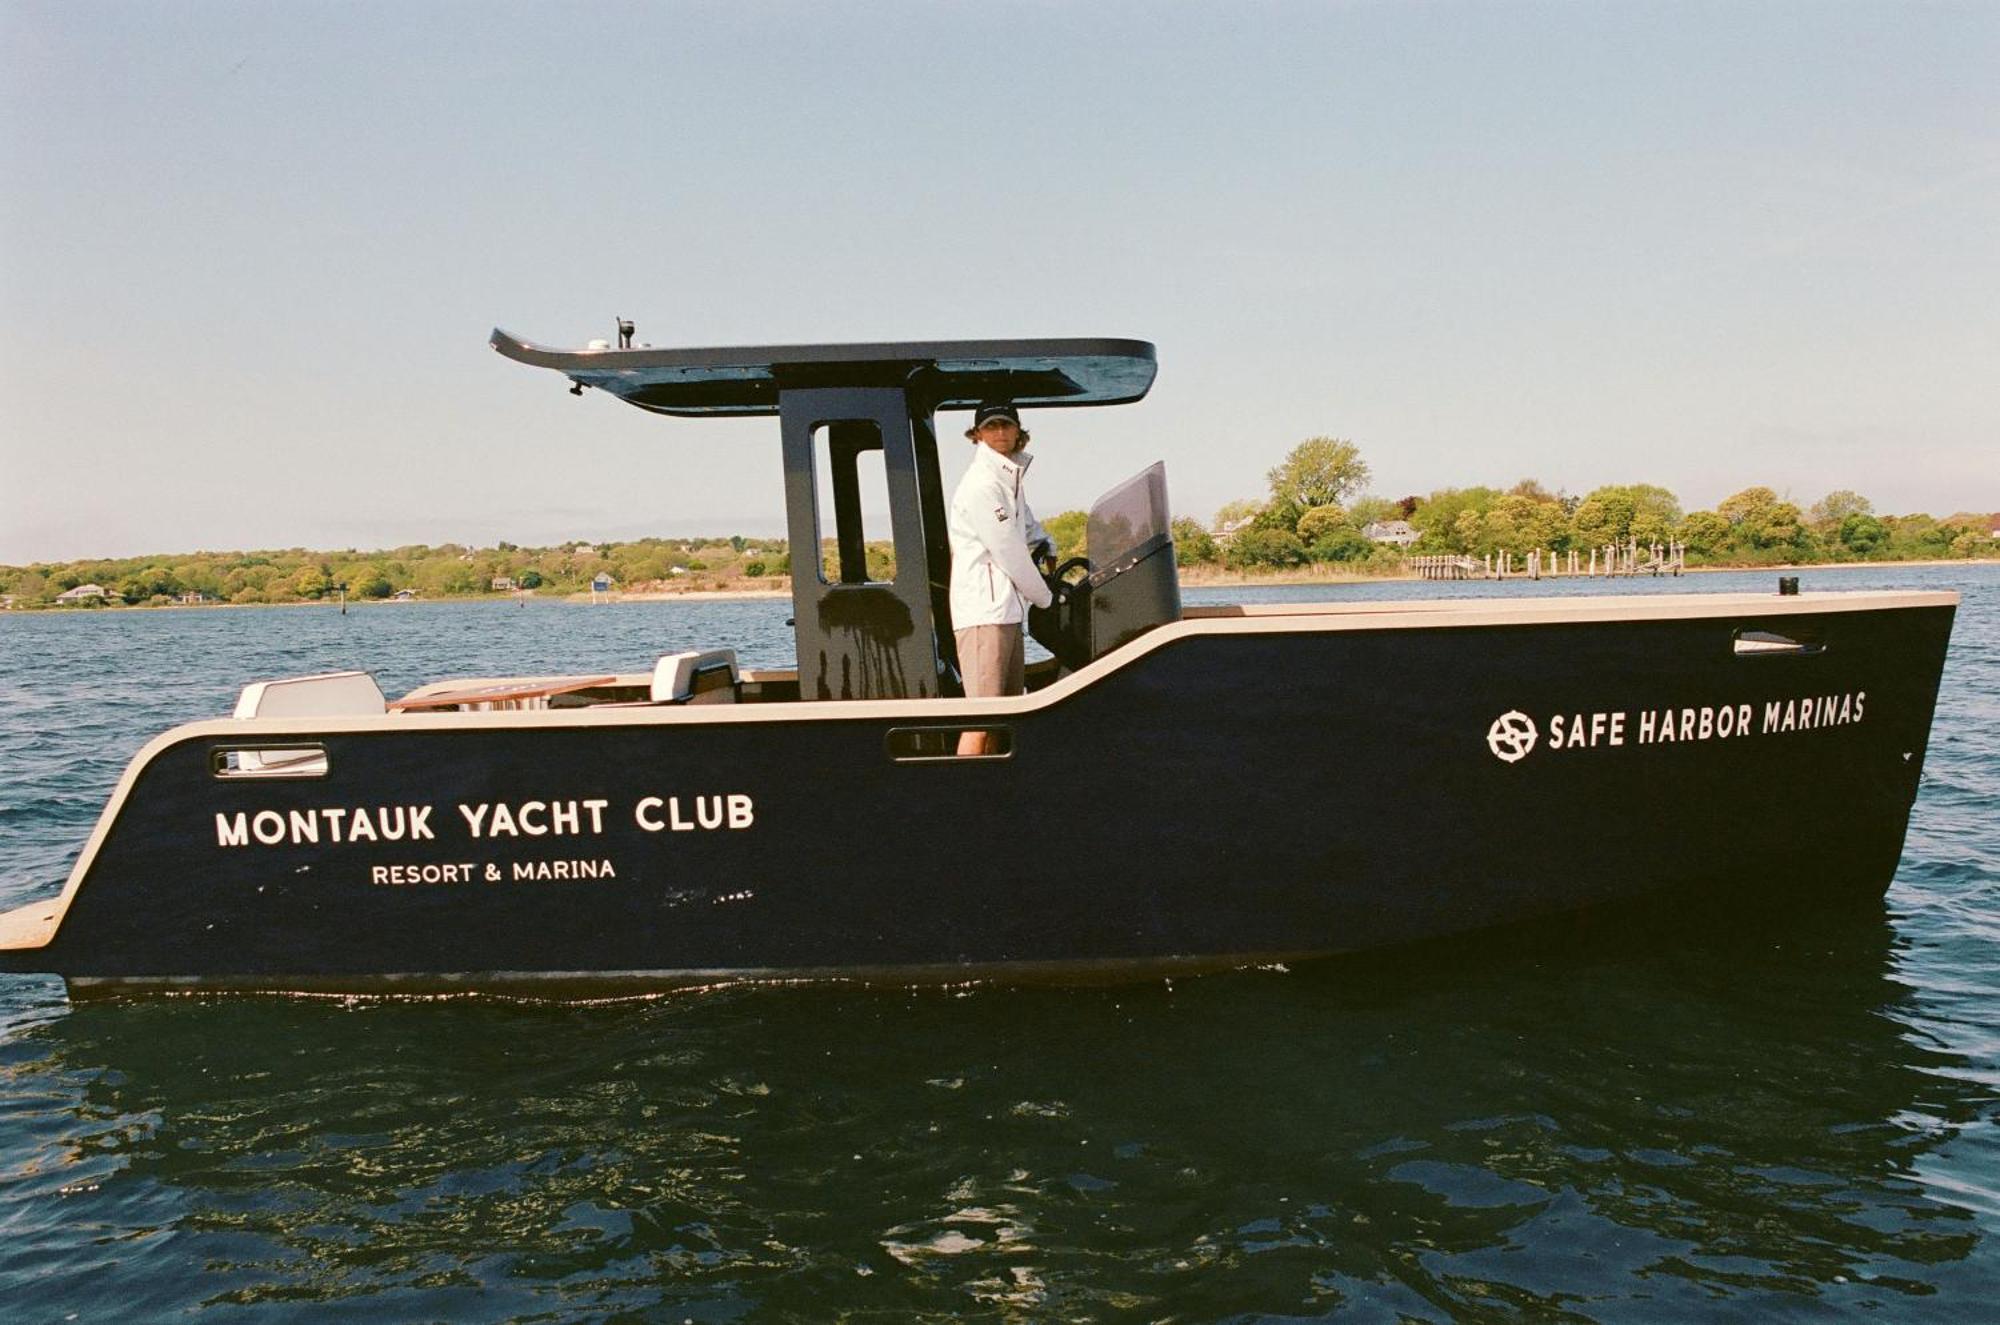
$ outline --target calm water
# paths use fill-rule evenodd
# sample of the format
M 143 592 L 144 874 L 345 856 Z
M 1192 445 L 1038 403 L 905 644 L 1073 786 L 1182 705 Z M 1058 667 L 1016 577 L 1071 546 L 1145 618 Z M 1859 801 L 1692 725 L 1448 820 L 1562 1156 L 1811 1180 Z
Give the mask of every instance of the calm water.
M 1555 932 L 1531 941 L 1113 989 L 932 991 L 740 990 L 589 1007 L 510 1002 L 161 999 L 68 1006 L 57 981 L 0 977 L 0 1320 L 441 1320 L 1102 1319 L 1587 1320 L 1992 1319 L 2000 1281 L 2000 567 L 1806 573 L 1807 587 L 1950 586 L 1965 594 L 1906 856 L 1880 913 L 1705 937 Z M 637 670 L 668 648 L 727 643 L 752 661 L 787 663 L 786 604 L 468 605 L 0 617 L 0 907 L 57 886 L 129 755 L 168 724 L 226 712 L 245 679 L 366 665 L 390 693 L 453 673 Z M 1772 587 L 1760 574 L 1620 586 L 1628 592 Z M 1398 586 L 1200 597 L 1409 595 Z M 1517 594 L 1527 587 L 1471 585 L 1434 591 Z

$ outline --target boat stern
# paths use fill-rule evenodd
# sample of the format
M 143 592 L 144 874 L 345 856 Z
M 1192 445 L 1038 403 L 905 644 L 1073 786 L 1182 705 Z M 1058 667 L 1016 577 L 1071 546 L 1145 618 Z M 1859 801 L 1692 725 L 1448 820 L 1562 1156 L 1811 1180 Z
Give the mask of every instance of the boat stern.
M 0 972 L 16 973 L 48 970 L 48 950 L 54 938 L 64 910 L 60 895 L 55 895 L 0 913 Z

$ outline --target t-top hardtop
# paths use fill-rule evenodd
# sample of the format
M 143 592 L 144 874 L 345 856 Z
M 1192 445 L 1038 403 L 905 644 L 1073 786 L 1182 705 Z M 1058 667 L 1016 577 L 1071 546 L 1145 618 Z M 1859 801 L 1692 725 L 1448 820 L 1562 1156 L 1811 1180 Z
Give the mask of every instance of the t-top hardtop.
M 1155 349 L 1148 341 L 1112 338 L 953 340 L 681 349 L 593 346 L 580 350 L 547 349 L 495 328 L 489 344 L 508 359 L 561 372 L 577 395 L 592 387 L 653 413 L 692 417 L 778 415 L 781 431 L 800 699 L 912 698 L 961 695 L 949 606 L 950 553 L 934 416 L 937 412 L 1002 399 L 1028 410 L 1121 404 L 1143 399 L 1156 375 Z M 1180 615 L 1160 465 L 1141 477 L 1149 505 L 1140 524 L 1155 532 L 1139 558 L 1118 547 L 1122 596 L 1093 583 L 1083 593 L 1102 599 L 1094 616 L 1083 603 L 1065 618 L 1062 634 L 1119 641 Z M 887 581 L 873 580 L 867 562 L 859 456 L 880 451 L 896 566 Z M 1054 652 L 1074 663 L 1091 649 L 1054 642 Z M 829 537 L 836 547 L 831 578 L 816 552 Z M 830 488 L 832 512 L 822 510 L 821 478 Z
M 496 327 L 489 341 L 496 351 L 519 362 L 561 371 L 579 386 L 599 389 L 646 410 L 684 416 L 779 414 L 781 394 L 792 389 L 838 387 L 895 387 L 927 411 L 971 407 L 985 400 L 1010 400 L 1024 409 L 1126 404 L 1144 398 L 1156 375 L 1155 347 L 1146 341 L 1112 338 L 956 340 L 673 349 L 639 348 L 562 350 L 535 345 Z

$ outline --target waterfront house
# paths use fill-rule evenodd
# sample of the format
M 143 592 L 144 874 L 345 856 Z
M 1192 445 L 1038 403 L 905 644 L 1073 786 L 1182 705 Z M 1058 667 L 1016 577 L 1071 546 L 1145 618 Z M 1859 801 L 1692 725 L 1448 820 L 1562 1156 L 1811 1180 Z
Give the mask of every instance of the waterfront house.
M 607 593 L 612 590 L 614 583 L 613 579 L 607 573 L 599 572 L 593 578 L 591 582 L 591 591 L 595 594 Z
M 1218 524 L 1213 534 L 1216 544 L 1220 547 L 1228 547 L 1240 532 L 1251 526 L 1256 517 L 1251 515 Z
M 1372 541 L 1406 548 L 1418 540 L 1419 534 L 1406 520 L 1371 522 L 1363 527 L 1362 534 Z
M 110 595 L 101 585 L 91 583 L 77 586 L 57 596 L 55 602 L 60 605 L 65 604 L 73 605 L 89 601 L 102 601 Z
M 493 591 L 511 592 L 517 589 L 516 581 L 511 576 L 497 576 L 492 578 L 490 586 Z

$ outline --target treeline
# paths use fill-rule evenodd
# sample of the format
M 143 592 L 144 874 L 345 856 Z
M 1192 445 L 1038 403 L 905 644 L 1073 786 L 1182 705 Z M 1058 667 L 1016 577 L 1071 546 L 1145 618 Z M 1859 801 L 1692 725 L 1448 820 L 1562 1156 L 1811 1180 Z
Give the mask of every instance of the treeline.
M 1511 552 L 1518 560 L 1533 550 L 1585 552 L 1610 545 L 1683 543 L 1689 564 L 1756 565 L 2000 557 L 1988 514 L 1965 512 L 1945 517 L 1877 513 L 1867 498 L 1846 489 L 1830 493 L 1804 510 L 1767 487 L 1748 487 L 1707 510 L 1684 512 L 1674 492 L 1652 484 L 1607 485 L 1580 496 L 1551 490 L 1528 478 L 1505 490 L 1489 487 L 1446 488 L 1393 500 L 1365 493 L 1370 471 L 1351 441 L 1322 437 L 1305 440 L 1267 475 L 1267 496 L 1230 503 L 1206 530 L 1191 520 L 1174 524 L 1182 564 L 1216 563 L 1238 570 L 1294 568 L 1319 563 L 1361 570 L 1398 570 L 1407 555 L 1452 554 L 1479 557 Z M 1365 530 L 1405 521 L 1417 537 L 1408 547 L 1375 540 Z
M 1707 510 L 1684 512 L 1674 493 L 1650 484 L 1608 485 L 1580 496 L 1550 491 L 1531 478 L 1507 488 L 1449 488 L 1393 500 L 1365 493 L 1370 470 L 1350 441 L 1319 436 L 1300 443 L 1267 476 L 1266 496 L 1229 503 L 1209 525 L 1185 516 L 1172 522 L 1180 563 L 1253 573 L 1318 566 L 1365 573 L 1398 573 L 1408 555 L 1584 551 L 1612 544 L 1685 543 L 1689 564 L 1739 565 L 2000 557 L 1988 514 L 1888 515 L 1851 490 L 1830 493 L 1804 510 L 1765 487 L 1747 488 Z M 406 590 L 425 598 L 475 597 L 523 590 L 557 595 L 586 592 L 601 575 L 620 593 L 782 587 L 792 568 L 786 540 L 737 537 L 592 543 L 573 541 L 546 548 L 412 545 L 391 550 L 210 552 L 0 567 L 0 595 L 21 608 L 51 606 L 66 591 L 95 583 L 108 595 L 78 605 L 165 604 L 188 600 L 251 604 L 321 600 L 342 593 L 357 599 L 385 599 Z M 1063 558 L 1085 554 L 1087 515 L 1071 510 L 1044 520 Z M 870 578 L 894 577 L 893 547 L 885 542 L 866 545 Z M 1406 521 L 1417 537 L 1408 547 L 1370 537 L 1395 521 Z M 829 579 L 838 579 L 830 542 L 821 550 Z
M 618 590 L 723 589 L 790 573 L 785 540 L 736 538 L 660 539 L 598 543 L 575 541 L 541 549 L 503 542 L 492 548 L 414 545 L 389 550 L 328 552 L 299 549 L 189 554 L 0 567 L 0 595 L 11 596 L 19 607 L 49 606 L 65 591 L 91 584 L 102 586 L 111 600 L 127 604 L 167 604 L 190 598 L 240 604 L 285 603 L 319 600 L 345 593 L 356 599 L 386 599 L 406 589 L 426 598 L 470 597 L 523 590 L 556 595 L 587 591 L 601 574 Z

